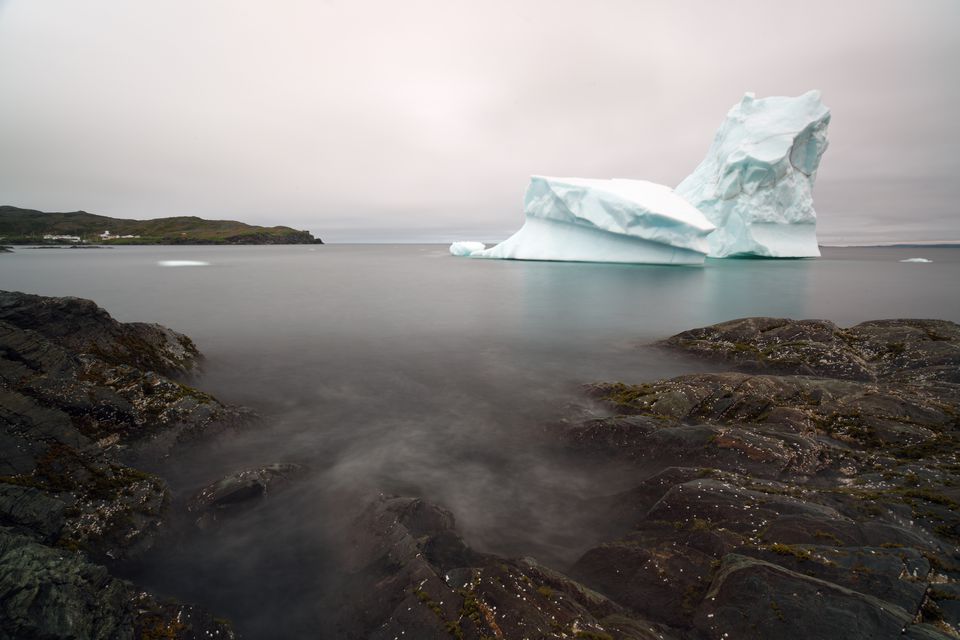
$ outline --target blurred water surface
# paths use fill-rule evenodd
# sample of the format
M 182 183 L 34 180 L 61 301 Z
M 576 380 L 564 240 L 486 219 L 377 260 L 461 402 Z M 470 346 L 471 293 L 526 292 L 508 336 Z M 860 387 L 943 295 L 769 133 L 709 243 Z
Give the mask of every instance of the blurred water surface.
M 158 322 L 191 336 L 206 356 L 202 375 L 193 383 L 227 402 L 252 406 L 265 418 L 259 427 L 197 446 L 157 465 L 180 500 L 221 475 L 267 462 L 294 461 L 309 465 L 309 478 L 212 536 L 195 536 L 154 557 L 131 575 L 154 590 L 206 605 L 235 620 L 246 637 L 336 637 L 325 633 L 343 530 L 354 508 L 379 491 L 425 496 L 452 509 L 468 542 L 481 549 L 511 555 L 533 555 L 561 568 L 605 533 L 576 517 L 577 504 L 633 486 L 642 472 L 559 455 L 551 449 L 550 427 L 585 382 L 611 380 L 638 382 L 711 368 L 649 347 L 649 343 L 685 329 L 750 315 L 831 319 L 843 326 L 875 318 L 918 317 L 960 320 L 960 248 L 829 248 L 816 260 L 710 260 L 704 268 L 475 260 L 449 257 L 445 245 L 331 245 L 241 247 L 119 247 L 108 249 L 25 249 L 0 256 L 0 289 L 92 298 L 119 320 Z M 932 263 L 902 263 L 920 256 Z

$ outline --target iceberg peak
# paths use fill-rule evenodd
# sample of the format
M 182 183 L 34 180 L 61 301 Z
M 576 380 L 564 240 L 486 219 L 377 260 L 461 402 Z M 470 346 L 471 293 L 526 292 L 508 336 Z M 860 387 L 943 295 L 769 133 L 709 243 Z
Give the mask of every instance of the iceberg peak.
M 831 111 L 821 102 L 820 91 L 813 90 L 797 97 L 777 97 L 757 98 L 749 92 L 726 115 L 704 160 L 675 190 L 706 215 L 718 230 L 709 237 L 711 257 L 750 255 L 770 257 L 808 257 L 820 255 L 815 233 L 816 214 L 813 207 L 812 190 L 821 158 L 828 146 L 827 133 Z

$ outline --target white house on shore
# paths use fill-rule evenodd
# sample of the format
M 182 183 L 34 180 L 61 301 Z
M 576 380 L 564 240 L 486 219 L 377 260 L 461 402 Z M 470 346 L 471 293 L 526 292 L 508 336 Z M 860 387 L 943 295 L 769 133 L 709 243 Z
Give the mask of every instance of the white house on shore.
M 125 239 L 140 238 L 140 235 L 122 235 L 118 236 L 116 235 L 112 235 L 109 230 L 105 230 L 99 237 L 103 240 L 118 239 Z
M 81 238 L 77 236 L 63 235 L 53 235 L 47 234 L 43 236 L 43 240 L 60 241 L 65 241 L 75 243 L 81 243 Z

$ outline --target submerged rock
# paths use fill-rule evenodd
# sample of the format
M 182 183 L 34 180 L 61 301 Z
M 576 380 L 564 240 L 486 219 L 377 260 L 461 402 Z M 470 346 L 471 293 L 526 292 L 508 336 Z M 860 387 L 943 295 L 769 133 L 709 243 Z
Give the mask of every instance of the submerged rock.
M 223 517 L 244 510 L 253 506 L 272 492 L 287 484 L 297 477 L 302 475 L 305 470 L 301 465 L 289 463 L 277 463 L 258 468 L 242 471 L 223 478 L 205 487 L 196 493 L 188 504 L 188 511 L 197 515 L 196 523 L 202 528 L 207 528 Z

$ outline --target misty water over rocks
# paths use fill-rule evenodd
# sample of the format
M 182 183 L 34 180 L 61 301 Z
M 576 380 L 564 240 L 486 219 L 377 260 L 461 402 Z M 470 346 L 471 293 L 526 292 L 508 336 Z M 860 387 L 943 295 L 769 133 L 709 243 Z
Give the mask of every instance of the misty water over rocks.
M 550 424 L 561 417 L 582 383 L 609 380 L 641 382 L 704 369 L 707 365 L 643 346 L 681 330 L 750 315 L 829 318 L 842 325 L 873 318 L 907 316 L 960 320 L 960 301 L 943 293 L 955 290 L 960 250 L 935 248 L 827 249 L 819 261 L 728 260 L 704 268 L 463 260 L 449 257 L 445 246 L 362 245 L 311 247 L 120 247 L 107 251 L 19 251 L 0 262 L 0 289 L 91 298 L 121 321 L 155 321 L 191 336 L 208 359 L 195 385 L 227 402 L 253 407 L 263 418 L 262 426 L 206 443 L 156 465 L 181 502 L 206 484 L 229 473 L 278 461 L 305 464 L 308 476 L 211 532 L 194 534 L 130 571 L 144 587 L 203 604 L 233 619 L 246 637 L 323 636 L 336 604 L 337 564 L 348 520 L 377 492 L 422 496 L 451 509 L 468 543 L 480 550 L 509 555 L 531 555 L 562 569 L 605 535 L 585 514 L 591 500 L 637 485 L 639 472 L 569 457 L 551 447 Z M 921 254 L 933 263 L 900 263 Z M 189 264 L 178 268 L 159 267 L 166 260 Z

